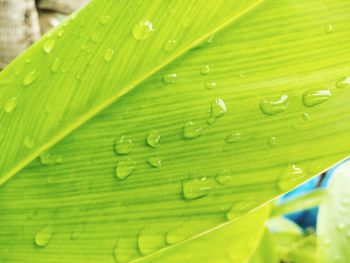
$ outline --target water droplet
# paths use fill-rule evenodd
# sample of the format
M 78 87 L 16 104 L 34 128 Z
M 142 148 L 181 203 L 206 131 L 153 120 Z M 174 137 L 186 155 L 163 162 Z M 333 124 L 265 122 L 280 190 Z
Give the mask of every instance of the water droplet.
M 17 98 L 15 97 L 11 97 L 13 98 L 8 99 L 4 106 L 4 110 L 6 113 L 10 113 L 14 111 L 16 108 L 18 104 Z
M 34 240 L 36 246 L 40 247 L 44 247 L 48 245 L 52 237 L 52 227 L 49 225 L 45 227 L 38 232 L 36 234 Z
M 267 143 L 270 147 L 274 147 L 277 143 L 277 138 L 275 137 L 270 137 L 267 139 Z
M 177 79 L 177 74 L 175 73 L 167 73 L 169 74 L 164 74 L 162 77 L 162 82 L 165 84 L 171 84 L 175 83 L 175 82 Z
M 92 42 L 93 41 L 94 43 L 98 43 L 100 39 L 100 34 L 98 32 L 94 32 L 91 36 L 90 38 Z
M 256 203 L 257 202 L 250 200 L 246 200 L 248 201 L 239 201 L 233 204 L 232 206 L 226 214 L 226 218 L 229 220 L 232 220 L 242 216 L 248 212 L 255 207 Z
M 63 157 L 60 155 L 52 155 L 49 153 L 41 153 L 39 157 L 42 165 L 52 165 L 59 164 L 63 162 Z
M 36 77 L 36 71 L 31 71 L 33 72 L 28 73 L 24 78 L 22 82 L 23 85 L 25 86 L 29 86 L 35 81 Z
M 51 39 L 49 39 L 45 41 L 43 45 L 43 48 L 44 52 L 48 54 L 51 53 L 55 46 L 55 40 Z
M 328 100 L 332 95 L 331 91 L 328 89 L 322 89 L 324 90 L 316 89 L 310 89 L 306 91 L 303 96 L 303 101 L 305 106 L 310 107 L 320 104 Z
M 57 73 L 60 67 L 61 63 L 60 59 L 59 58 L 55 58 L 55 59 L 51 66 L 51 70 L 53 73 Z
M 217 83 L 215 81 L 212 81 L 205 83 L 205 88 L 209 90 L 215 89 L 217 87 Z
M 210 70 L 210 69 L 209 65 L 205 65 L 201 68 L 200 72 L 202 75 L 206 75 L 209 74 Z M 215 85 L 216 87 L 216 84 L 214 81 Z
M 107 49 L 104 55 L 104 60 L 108 62 L 112 60 L 114 54 L 114 50 L 110 48 L 111 49 Z
M 222 169 L 224 170 L 220 170 L 217 174 L 215 178 L 216 182 L 221 185 L 225 185 L 226 184 L 232 179 L 232 175 L 230 171 L 226 169 Z
M 216 121 L 216 119 L 223 117 L 226 114 L 227 110 L 226 106 L 223 100 L 219 98 L 216 98 L 211 104 L 210 112 L 210 116 L 208 120 L 207 119 L 207 123 L 211 125 L 212 124 Z
M 123 180 L 125 179 L 133 173 L 135 172 L 136 168 L 136 161 L 133 159 L 127 159 L 125 160 L 121 160 L 117 162 L 116 169 L 116 175 L 119 179 Z
M 111 19 L 111 17 L 107 15 L 103 15 L 105 16 L 101 16 L 99 20 L 99 22 L 101 25 L 105 25 L 109 23 Z
M 24 140 L 24 146 L 29 149 L 33 148 L 34 146 L 34 140 L 32 138 L 28 137 L 27 136 Z
M 59 37 L 62 37 L 64 34 L 64 29 L 60 29 L 57 33 L 58 38 Z
M 332 25 L 330 24 L 328 24 L 325 28 L 325 32 L 328 33 L 329 33 L 333 32 L 333 28 L 334 29 Z
M 120 139 L 115 141 L 115 152 L 120 155 L 126 155 L 132 152 L 134 144 L 132 140 L 131 139 L 127 139 L 125 135 L 122 135 Z
M 154 31 L 152 22 L 151 22 L 148 20 L 143 20 L 141 21 L 133 27 L 132 32 L 133 35 L 136 40 L 144 40 L 148 38 L 151 34 Z
M 310 119 L 310 115 L 309 114 L 305 112 L 304 114 L 303 112 L 303 118 L 305 121 L 309 121 Z
M 278 98 L 277 97 L 269 99 L 262 99 L 260 102 L 260 108 L 263 113 L 267 115 L 275 115 L 279 113 L 281 113 L 285 111 L 288 105 L 288 96 L 286 95 L 284 95 Z
M 205 177 L 201 177 L 203 178 L 191 178 L 183 180 L 182 185 L 183 194 L 184 198 L 189 200 L 201 198 L 206 196 L 210 193 L 211 189 L 211 182 Z
M 350 77 L 348 76 L 349 77 L 344 77 L 340 79 L 336 82 L 336 87 L 340 89 L 347 88 L 349 88 L 350 86 Z
M 159 147 L 160 139 L 161 138 L 160 133 L 156 130 L 154 130 L 150 132 L 147 137 L 147 144 L 152 147 L 154 148 L 158 148 Z
M 172 52 L 176 49 L 177 45 L 177 40 L 169 40 L 165 43 L 164 47 L 164 51 L 167 53 L 171 53 Z
M 241 139 L 242 134 L 239 132 L 234 132 L 236 133 L 231 133 L 225 138 L 225 142 L 230 144 L 233 143 L 238 143 Z
M 138 236 L 138 249 L 141 254 L 141 255 L 145 256 L 154 252 L 164 247 L 165 246 L 164 241 L 164 236 L 157 233 L 158 232 L 154 229 L 147 231 L 147 229 L 143 228 L 140 232 Z
M 203 128 L 197 125 L 193 122 L 192 121 L 188 121 L 185 125 L 183 129 L 183 134 L 184 138 L 189 139 L 194 139 L 200 137 L 203 131 Z
M 278 182 L 278 188 L 283 191 L 289 190 L 293 187 L 294 187 L 296 183 L 301 182 L 301 179 L 303 179 L 305 175 L 303 170 L 295 165 L 296 164 L 288 164 L 286 168 L 285 167 L 280 175 Z
M 156 168 L 160 168 L 161 166 L 161 159 L 159 157 L 155 156 L 150 156 L 152 157 L 147 158 L 147 163 L 152 167 Z
M 188 230 L 184 227 L 183 228 L 183 224 L 181 224 L 181 225 L 168 230 L 166 234 L 166 243 L 170 245 L 172 245 L 178 243 L 187 239 L 188 238 L 189 238 Z

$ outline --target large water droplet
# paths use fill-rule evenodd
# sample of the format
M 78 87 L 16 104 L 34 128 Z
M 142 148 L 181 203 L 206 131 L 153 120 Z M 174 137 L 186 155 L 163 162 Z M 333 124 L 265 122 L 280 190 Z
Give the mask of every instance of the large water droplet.
M 293 186 L 294 188 L 295 184 L 301 182 L 301 179 L 303 179 L 305 175 L 303 170 L 295 165 L 296 164 L 288 164 L 286 168 L 283 169 L 278 180 L 278 188 L 283 191 L 290 190 Z
M 191 121 L 188 121 L 185 125 L 183 129 L 183 134 L 184 138 L 189 139 L 194 139 L 200 137 L 203 131 L 203 128 L 197 125 Z
M 237 143 L 241 140 L 242 134 L 239 132 L 234 132 L 236 133 L 231 133 L 225 138 L 225 142 L 230 144 L 233 143 Z
M 36 234 L 34 240 L 36 246 L 40 247 L 44 247 L 48 245 L 52 237 L 52 227 L 49 225 L 45 227 L 38 232 Z
M 124 160 L 121 160 L 117 162 L 116 169 L 116 175 L 119 179 L 123 180 L 127 178 L 129 176 L 136 171 L 136 161 L 133 159 L 128 159 Z
M 116 263 L 124 263 L 131 262 L 131 261 L 132 255 L 131 257 L 130 250 L 132 248 L 126 247 L 122 247 L 121 244 L 122 239 L 118 239 L 118 240 L 113 248 L 112 253 L 114 259 Z M 134 249 L 133 247 L 132 249 Z
M 224 170 L 220 170 L 217 174 L 215 178 L 216 182 L 219 184 L 224 185 L 228 183 L 232 178 L 232 174 L 231 171 L 230 171 L 226 169 L 222 169 Z
M 114 53 L 114 50 L 110 48 L 108 49 L 107 49 L 104 55 L 104 60 L 107 62 L 111 61 L 113 57 Z
M 169 74 L 164 74 L 162 77 L 162 82 L 165 84 L 172 84 L 176 82 L 177 78 L 177 74 L 175 73 L 167 73 Z
M 328 89 L 322 89 L 324 90 L 316 89 L 310 89 L 306 91 L 303 96 L 303 101 L 305 106 L 310 107 L 320 104 L 328 100 L 332 96 L 332 92 Z
M 263 113 L 267 115 L 275 115 L 279 113 L 281 113 L 285 111 L 288 105 L 288 97 L 287 95 L 283 95 L 283 96 L 276 98 L 266 99 L 262 99 L 260 102 L 260 108 Z
M 29 86 L 35 81 L 36 77 L 36 71 L 31 71 L 33 72 L 28 73 L 24 78 L 22 82 L 23 85 L 25 86 Z
M 125 135 L 122 135 L 120 139 L 115 141 L 115 152 L 120 155 L 126 155 L 132 152 L 134 144 L 132 140 L 131 139 L 127 139 Z
M 210 68 L 209 65 L 205 65 L 201 68 L 200 72 L 202 75 L 206 75 L 210 72 Z
M 147 163 L 152 167 L 156 168 L 160 168 L 161 166 L 161 159 L 157 156 L 152 156 L 148 158 L 147 159 Z
M 147 137 L 147 144 L 152 147 L 154 148 L 158 148 L 159 147 L 160 139 L 161 138 L 160 133 L 156 130 L 154 130 L 150 132 Z
M 154 30 L 152 22 L 151 22 L 148 20 L 143 20 L 141 21 L 133 27 L 132 32 L 133 35 L 136 40 L 144 40 L 148 38 Z
M 57 73 L 61 65 L 61 62 L 59 58 L 55 58 L 55 59 L 51 66 L 51 70 L 53 73 Z
M 52 155 L 49 153 L 43 153 L 39 155 L 40 159 L 40 160 L 43 165 L 52 165 L 59 164 L 63 162 L 63 156 L 59 155 Z
M 169 40 L 165 43 L 164 47 L 164 51 L 167 53 L 173 52 L 176 49 L 177 45 L 177 40 Z
M 189 200 L 201 198 L 207 196 L 210 192 L 212 188 L 211 187 L 211 181 L 206 178 L 207 177 L 203 177 L 201 178 L 191 178 L 183 180 L 182 185 L 183 194 L 184 198 Z
M 164 241 L 164 236 L 157 233 L 156 233 L 155 229 L 148 231 L 146 229 L 142 229 L 139 234 L 138 237 L 138 248 L 141 255 L 145 256 L 152 253 L 153 252 L 157 251 L 165 246 Z
M 255 207 L 256 203 L 257 202 L 250 200 L 246 200 L 248 201 L 239 201 L 233 204 L 232 206 L 226 214 L 226 217 L 228 220 L 232 220 L 242 216 Z
M 43 45 L 43 48 L 44 52 L 48 54 L 51 53 L 55 46 L 55 40 L 51 39 L 49 39 L 45 41 Z
M 348 77 L 344 77 L 340 79 L 336 82 L 336 87 L 340 89 L 346 88 L 350 88 L 350 76 L 346 76 Z
M 31 137 L 27 136 L 24 140 L 24 146 L 29 149 L 33 148 L 34 146 L 34 141 Z
M 210 112 L 210 116 L 208 120 L 207 119 L 207 123 L 211 125 L 212 124 L 216 121 L 216 119 L 223 117 L 226 114 L 227 110 L 226 106 L 223 100 L 219 98 L 216 98 L 211 104 Z
M 8 99 L 4 106 L 4 110 L 6 113 L 10 113 L 14 111 L 16 108 L 18 104 L 17 98 L 15 97 L 11 97 L 13 98 Z

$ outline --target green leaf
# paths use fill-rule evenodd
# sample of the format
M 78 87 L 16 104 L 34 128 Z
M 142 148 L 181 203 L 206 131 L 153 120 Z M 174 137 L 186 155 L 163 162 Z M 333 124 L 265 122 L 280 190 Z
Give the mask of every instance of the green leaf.
M 275 244 L 273 238 L 268 229 L 265 229 L 263 236 L 256 251 L 254 253 L 252 257 L 249 262 L 250 263 L 267 263 L 267 262 L 271 263 L 275 263 L 279 262 L 278 257 L 276 251 Z
M 327 188 L 328 192 L 323 203 L 320 206 L 317 225 L 318 243 L 318 262 L 325 262 L 329 263 L 336 262 L 346 262 L 350 260 L 350 253 L 349 249 L 350 239 L 349 240 L 350 234 L 349 225 L 350 211 L 349 207 L 350 203 L 350 196 L 349 192 L 350 182 L 350 163 L 347 161 L 338 166 L 334 172 L 330 180 Z
M 0 75 L 0 99 L 6 112 L 2 112 L 0 130 L 5 134 L 1 145 L 2 175 L 0 193 L 0 251 L 4 260 L 25 262 L 29 258 L 34 262 L 124 262 L 136 260 L 199 235 L 242 215 L 318 174 L 349 154 L 350 147 L 348 118 L 350 90 L 343 78 L 349 75 L 349 5 L 340 0 L 281 0 L 265 1 L 236 23 L 232 23 L 260 2 L 252 1 L 174 1 L 169 14 L 167 1 L 143 1 L 139 7 L 133 1 L 119 2 L 100 0 L 83 10 L 65 26 L 62 38 L 60 29 L 34 46 Z M 169 54 L 164 51 L 164 45 L 175 38 L 179 47 Z M 150 28 L 150 22 L 154 23 L 154 31 L 147 39 L 141 40 Z M 219 30 L 211 42 L 194 47 Z M 51 150 L 26 166 L 32 159 L 55 144 Z

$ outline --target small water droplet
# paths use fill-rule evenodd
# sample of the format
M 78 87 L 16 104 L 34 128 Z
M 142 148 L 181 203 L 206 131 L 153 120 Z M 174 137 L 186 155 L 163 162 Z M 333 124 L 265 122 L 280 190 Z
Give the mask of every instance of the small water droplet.
M 305 121 L 309 121 L 310 119 L 310 115 L 309 114 L 305 112 L 304 114 L 303 112 L 303 118 Z
M 99 22 L 101 25 L 105 25 L 109 23 L 111 19 L 111 17 L 107 15 L 103 15 L 105 16 L 101 16 L 99 20 Z
M 224 170 L 220 170 L 217 174 L 215 178 L 216 182 L 221 185 L 226 185 L 232 178 L 232 176 L 231 171 L 230 171 L 226 169 L 222 169 Z
M 35 81 L 36 77 L 36 71 L 31 71 L 33 72 L 28 73 L 24 78 L 22 82 L 23 85 L 25 86 L 29 86 Z
M 62 37 L 64 34 L 64 29 L 60 29 L 57 33 L 58 38 L 59 37 Z
M 201 198 L 206 196 L 210 193 L 211 189 L 211 182 L 205 177 L 201 177 L 203 178 L 191 178 L 183 180 L 182 185 L 183 194 L 184 198 L 189 200 Z
M 55 40 L 51 39 L 49 39 L 45 41 L 43 45 L 43 48 L 44 52 L 48 54 L 51 53 L 55 46 Z
M 156 168 L 160 168 L 161 166 L 161 159 L 159 157 L 155 156 L 150 156 L 152 157 L 147 158 L 147 163 L 152 167 Z
M 25 59 L 25 64 L 30 64 L 32 62 L 32 58 L 29 57 Z
M 344 77 L 340 79 L 336 82 L 336 87 L 340 89 L 347 88 L 349 88 L 350 86 L 350 77 L 348 76 L 349 77 Z
M 60 155 L 52 155 L 49 153 L 45 153 L 40 154 L 39 158 L 42 165 L 52 165 L 59 164 L 63 162 L 63 157 Z
M 92 42 L 93 41 L 94 43 L 98 43 L 100 40 L 100 34 L 98 32 L 94 32 L 91 36 L 90 38 Z
M 288 164 L 286 168 L 284 168 L 280 175 L 278 182 L 278 188 L 283 191 L 289 190 L 293 187 L 294 187 L 296 183 L 301 182 L 300 180 L 305 177 L 304 171 L 300 168 L 298 167 L 294 164 Z
M 200 137 L 203 131 L 203 128 L 197 125 L 193 122 L 192 121 L 188 121 L 183 128 L 183 137 L 187 139 L 194 139 Z
M 154 148 L 158 148 L 160 143 L 160 137 L 161 139 L 160 133 L 156 130 L 154 130 L 150 132 L 147 137 L 147 144 L 150 146 Z
M 171 39 L 173 40 L 169 40 L 165 43 L 164 47 L 164 51 L 167 53 L 170 53 L 174 51 L 176 49 L 177 45 L 177 40 Z
M 127 159 L 125 160 L 121 160 L 117 162 L 116 169 L 116 175 L 119 179 L 124 180 L 136 171 L 136 161 L 133 159 Z
M 274 147 L 277 143 L 277 138 L 275 137 L 270 137 L 267 139 L 267 143 L 270 147 Z
M 209 125 L 213 124 L 216 120 L 217 119 L 222 117 L 226 114 L 227 110 L 225 103 L 222 99 L 218 98 L 211 103 L 210 114 L 210 116 L 207 122 Z
M 262 99 L 260 102 L 260 108 L 263 113 L 267 115 L 275 115 L 279 113 L 281 113 L 285 111 L 288 105 L 288 96 L 286 95 L 282 95 L 284 96 L 267 99 Z
M 234 132 L 236 133 L 231 133 L 225 138 L 225 142 L 230 144 L 233 143 L 237 143 L 241 140 L 242 134 L 239 132 Z
M 33 148 L 34 146 L 34 140 L 30 137 L 27 136 L 24 140 L 24 146 L 29 149 Z
M 215 89 L 217 87 L 217 83 L 215 81 L 212 81 L 205 83 L 205 88 L 209 90 Z
M 51 70 L 53 73 L 57 73 L 60 67 L 61 63 L 60 59 L 59 58 L 55 58 L 54 62 L 52 63 Z
M 108 49 L 107 49 L 104 55 L 104 60 L 107 62 L 111 61 L 113 57 L 114 53 L 114 50 L 110 48 Z
M 233 204 L 232 206 L 226 214 L 226 217 L 228 220 L 232 220 L 242 216 L 255 207 L 256 203 L 257 202 L 250 200 L 246 200 L 248 201 L 239 201 Z
M 141 255 L 145 256 L 150 254 L 164 247 L 165 246 L 164 241 L 164 236 L 157 233 L 158 232 L 154 229 L 146 231 L 148 229 L 144 228 L 139 232 L 138 239 L 138 249 Z
M 4 106 L 4 110 L 6 113 L 10 113 L 14 111 L 16 108 L 18 104 L 17 98 L 15 97 L 11 97 L 13 98 L 8 99 Z
M 154 30 L 152 22 L 151 22 L 148 20 L 143 20 L 141 21 L 133 27 L 132 32 L 133 35 L 136 40 L 144 40 L 148 38 Z
M 328 100 L 332 96 L 332 92 L 328 89 L 322 89 L 324 90 L 316 89 L 310 89 L 306 91 L 303 96 L 303 101 L 305 106 L 310 107 L 320 104 Z
M 210 70 L 210 69 L 209 65 L 205 65 L 201 68 L 200 72 L 202 75 L 206 75 L 209 74 Z M 216 84 L 214 81 L 215 85 L 216 87 Z
M 38 232 L 36 234 L 34 240 L 36 246 L 41 247 L 46 247 L 49 243 L 52 237 L 52 227 L 49 225 L 45 227 Z
M 177 74 L 175 73 L 167 73 L 169 74 L 164 74 L 162 77 L 162 82 L 165 84 L 171 84 L 175 83 L 175 82 L 177 79 Z
M 119 140 L 116 140 L 115 143 L 115 152 L 120 155 L 126 155 L 132 152 L 134 144 L 132 140 L 131 139 L 127 139 L 125 135 L 122 135 Z
M 333 28 L 334 29 L 332 25 L 330 24 L 328 24 L 325 28 L 325 32 L 328 33 L 329 33 L 333 32 Z

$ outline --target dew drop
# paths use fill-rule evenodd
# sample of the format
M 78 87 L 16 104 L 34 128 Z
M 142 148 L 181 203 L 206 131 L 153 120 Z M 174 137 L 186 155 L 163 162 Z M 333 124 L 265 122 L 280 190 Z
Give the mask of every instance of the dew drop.
M 48 54 L 51 53 L 55 46 L 55 40 L 51 39 L 49 39 L 45 41 L 43 45 L 43 48 L 44 52 Z
M 183 137 L 187 139 L 194 139 L 200 137 L 203 131 L 203 128 L 197 125 L 193 122 L 192 121 L 188 121 L 183 128 Z
M 232 206 L 226 214 L 226 218 L 229 220 L 232 220 L 242 216 L 248 212 L 255 207 L 256 203 L 256 202 L 249 200 L 245 201 L 239 201 L 233 204 Z
M 107 15 L 103 15 L 105 16 L 101 16 L 99 20 L 99 22 L 101 25 L 105 25 L 109 23 L 111 19 L 111 17 Z
M 133 159 L 127 159 L 125 160 L 121 160 L 117 162 L 116 169 L 116 175 L 119 179 L 123 180 L 135 172 L 136 168 L 136 161 Z
M 205 177 L 201 177 L 203 178 L 191 178 L 183 180 L 182 184 L 183 196 L 186 199 L 191 200 L 201 198 L 206 196 L 210 193 L 211 189 L 211 182 Z
M 60 37 L 62 37 L 64 35 L 64 31 L 65 30 L 61 29 L 57 32 L 57 36 Z
M 209 125 L 213 124 L 216 120 L 217 119 L 222 117 L 226 114 L 227 110 L 225 103 L 222 99 L 218 98 L 211 103 L 210 112 L 210 116 L 207 122 Z
M 132 32 L 132 34 L 136 40 L 144 40 L 148 38 L 151 34 L 153 31 L 154 33 L 153 24 L 148 20 L 143 20 L 141 21 L 133 27 Z
M 283 96 L 277 98 L 277 97 L 269 99 L 262 99 L 260 102 L 260 108 L 262 112 L 266 115 L 275 115 L 279 113 L 281 113 L 285 111 L 288 105 L 288 97 L 287 95 L 283 95 Z
M 23 85 L 25 86 L 29 86 L 35 81 L 36 77 L 36 71 L 31 71 L 33 72 L 28 73 L 24 78 L 22 82 Z
M 63 157 L 60 155 L 52 155 L 49 153 L 45 153 L 40 154 L 39 158 L 42 165 L 52 165 L 59 164 L 63 162 Z
M 34 140 L 30 137 L 26 137 L 24 140 L 24 146 L 29 149 L 33 148 L 34 146 Z
M 186 230 L 181 224 L 180 226 L 178 226 L 168 230 L 166 234 L 166 243 L 170 245 L 172 245 L 178 243 L 187 239 L 188 237 L 189 239 L 189 235 Z
M 11 97 L 13 98 L 8 99 L 6 103 L 4 105 L 4 110 L 6 113 L 10 113 L 14 111 L 16 108 L 18 104 L 17 98 L 15 97 Z
M 333 32 L 333 28 L 334 29 L 332 25 L 330 24 L 328 24 L 325 28 L 325 32 L 328 33 L 329 33 Z
M 305 106 L 310 107 L 320 104 L 328 100 L 332 95 L 331 91 L 328 89 L 322 89 L 324 90 L 316 89 L 310 89 L 306 91 L 303 96 L 303 101 Z
M 348 76 L 349 77 L 344 77 L 340 79 L 336 82 L 336 87 L 340 89 L 347 88 L 349 88 L 350 86 L 350 77 Z
M 147 144 L 152 147 L 154 148 L 158 148 L 160 144 L 160 137 L 161 139 L 160 133 L 156 130 L 154 130 L 150 132 L 147 137 Z
M 49 243 L 52 237 L 52 227 L 49 225 L 45 227 L 38 232 L 36 234 L 34 240 L 36 246 L 41 247 L 46 247 Z
M 170 53 L 174 51 L 176 49 L 177 45 L 177 40 L 171 39 L 173 40 L 169 40 L 165 43 L 164 47 L 164 51 L 167 53 Z
M 230 171 L 226 169 L 222 169 L 224 170 L 220 170 L 217 174 L 215 178 L 216 182 L 221 185 L 225 185 L 232 179 L 232 175 L 231 171 Z
M 118 240 L 113 248 L 112 253 L 114 260 L 117 263 L 126 263 L 131 261 L 132 256 L 130 255 L 130 251 L 129 247 L 122 247 L 121 244 L 121 239 L 118 239 Z
M 241 139 L 242 135 L 240 132 L 234 132 L 236 133 L 231 133 L 225 138 L 225 142 L 230 144 L 234 143 L 238 143 Z
M 172 84 L 176 82 L 177 78 L 177 74 L 175 73 L 167 73 L 169 74 L 164 74 L 162 77 L 162 82 L 165 84 Z
M 160 168 L 161 166 L 161 159 L 159 157 L 155 156 L 150 156 L 152 157 L 147 158 L 147 163 L 152 167 L 156 168 Z
M 100 37 L 99 33 L 95 32 L 91 35 L 90 40 L 91 38 L 91 42 L 92 40 L 94 43 L 98 43 L 100 41 Z
M 296 183 L 301 182 L 301 179 L 303 179 L 305 175 L 303 170 L 295 165 L 296 164 L 288 164 L 286 168 L 284 168 L 280 175 L 279 179 L 277 183 L 278 184 L 278 188 L 283 191 L 290 190 Z
M 209 90 L 215 89 L 217 87 L 217 83 L 215 81 L 212 81 L 205 83 L 205 88 Z
M 267 139 L 267 143 L 270 147 L 274 147 L 277 143 L 277 138 L 275 137 L 270 137 Z
M 131 139 L 127 139 L 125 135 L 122 135 L 119 140 L 116 140 L 115 143 L 115 152 L 119 155 L 126 155 L 132 152 L 134 144 L 132 140 Z
M 305 112 L 304 114 L 303 112 L 303 117 L 304 121 L 309 121 L 310 119 L 310 115 L 309 114 Z
M 61 65 L 61 62 L 59 58 L 55 58 L 55 59 L 51 66 L 51 70 L 53 73 L 57 73 Z
M 104 55 L 104 59 L 106 62 L 110 62 L 112 59 L 114 54 L 114 50 L 110 48 L 108 49 L 107 49 Z
M 201 68 L 200 72 L 202 75 L 206 75 L 209 74 L 210 70 L 210 69 L 209 65 L 205 65 Z M 214 81 L 215 85 L 216 87 L 216 84 Z
M 139 232 L 138 239 L 138 249 L 141 255 L 145 256 L 157 251 L 165 246 L 164 241 L 164 236 L 157 233 L 155 232 L 158 232 L 154 229 L 151 231 L 146 231 L 148 230 L 144 228 Z

